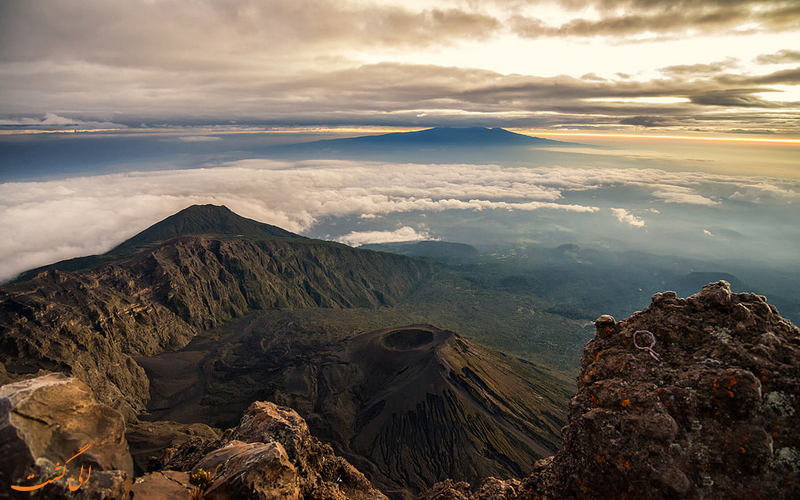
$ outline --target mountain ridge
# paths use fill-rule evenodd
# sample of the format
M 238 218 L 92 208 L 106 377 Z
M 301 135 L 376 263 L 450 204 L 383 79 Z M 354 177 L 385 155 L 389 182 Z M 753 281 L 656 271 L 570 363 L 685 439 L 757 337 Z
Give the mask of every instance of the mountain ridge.
M 85 381 L 102 401 L 120 410 L 131 420 L 144 409 L 149 398 L 149 383 L 144 371 L 131 356 L 149 356 L 183 347 L 199 333 L 254 311 L 285 307 L 378 307 L 394 303 L 416 283 L 433 273 L 433 263 L 401 256 L 354 249 L 337 243 L 301 238 L 267 225 L 268 238 L 197 235 L 182 236 L 117 256 L 111 252 L 88 268 L 75 271 L 50 270 L 36 273 L 31 279 L 0 286 L 0 361 L 8 372 L 24 374 L 39 370 L 64 371 Z M 208 209 L 220 214 L 222 221 L 230 218 L 228 209 Z M 265 229 L 246 222 L 244 229 Z M 240 224 L 231 224 L 228 230 L 243 230 Z M 164 225 L 155 234 L 164 234 Z
M 52 270 L 67 271 L 78 271 L 109 263 L 132 256 L 137 252 L 172 239 L 189 235 L 220 237 L 241 237 L 261 239 L 308 239 L 275 226 L 242 217 L 230 210 L 227 206 L 207 204 L 205 205 L 192 205 L 146 228 L 103 254 L 79 257 L 65 260 L 28 270 L 20 274 L 13 282 L 28 281 L 40 273 Z

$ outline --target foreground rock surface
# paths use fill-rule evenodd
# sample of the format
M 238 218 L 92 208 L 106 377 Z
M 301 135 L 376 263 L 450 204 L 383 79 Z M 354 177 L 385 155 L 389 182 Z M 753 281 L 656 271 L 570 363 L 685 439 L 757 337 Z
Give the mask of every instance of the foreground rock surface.
M 11 486 L 28 487 L 49 483 L 40 489 L 34 490 L 38 498 L 122 498 L 128 492 L 133 478 L 133 464 L 124 435 L 125 425 L 121 414 L 107 406 L 96 402 L 90 390 L 84 383 L 60 374 L 50 374 L 45 376 L 2 386 L 0 390 L 0 497 L 30 498 L 30 493 L 13 490 Z M 73 493 L 69 488 L 80 483 L 81 487 Z M 87 485 L 80 479 L 89 479 Z
M 195 474 L 201 469 L 212 474 L 212 479 L 204 491 L 204 499 L 320 499 L 386 500 L 385 496 L 373 488 L 365 476 L 345 460 L 335 455 L 331 447 L 323 444 L 310 433 L 305 421 L 294 410 L 267 402 L 255 402 L 250 407 L 238 426 L 227 431 L 221 440 L 204 442 L 189 440 L 172 453 L 164 465 L 171 468 L 180 468 Z M 158 471 L 137 480 L 134 490 L 140 494 L 134 498 L 152 498 L 145 491 L 159 491 L 151 485 L 164 483 L 166 471 Z M 204 447 L 210 450 L 197 460 L 198 450 L 203 451 Z
M 95 499 L 164 499 L 187 500 L 201 492 L 206 499 L 387 500 L 358 470 L 311 435 L 305 421 L 291 409 L 264 402 L 253 403 L 238 425 L 221 436 L 207 426 L 158 423 L 136 423 L 128 434 L 139 442 L 140 465 L 159 468 L 133 481 L 134 465 L 125 436 L 125 421 L 120 413 L 96 401 L 85 383 L 61 374 L 47 375 L 0 387 L 0 498 Z M 210 473 L 210 480 L 199 488 L 192 478 L 202 469 Z M 151 453 L 166 438 L 172 439 L 160 454 Z
M 800 332 L 761 296 L 732 293 L 726 281 L 705 286 L 700 293 L 682 300 L 673 292 L 654 295 L 651 306 L 619 323 L 605 315 L 596 322 L 597 336 L 586 346 L 578 379 L 579 393 L 571 400 L 568 426 L 563 429 L 563 445 L 553 459 L 540 461 L 519 489 L 509 482 L 487 481 L 482 489 L 472 492 L 466 484 L 441 483 L 419 498 L 426 500 L 467 499 L 472 500 L 538 498 L 601 499 L 605 498 L 656 499 L 800 498 Z

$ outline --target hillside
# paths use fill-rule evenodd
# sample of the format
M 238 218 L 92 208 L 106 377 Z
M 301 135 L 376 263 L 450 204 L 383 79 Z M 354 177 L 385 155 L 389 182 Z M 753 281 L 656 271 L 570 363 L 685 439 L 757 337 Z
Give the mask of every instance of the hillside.
M 95 498 L 191 498 L 293 498 L 299 500 L 386 499 L 373 485 L 385 479 L 374 475 L 372 485 L 365 475 L 378 460 L 403 459 L 387 470 L 419 474 L 456 473 L 415 497 L 419 500 L 519 500 L 533 498 L 595 500 L 626 498 L 632 500 L 763 498 L 789 500 L 800 495 L 800 470 L 797 450 L 800 445 L 800 332 L 760 295 L 731 292 L 728 282 L 716 282 L 684 300 L 672 292 L 655 294 L 649 307 L 620 322 L 605 314 L 595 321 L 596 337 L 586 345 L 578 381 L 579 393 L 571 400 L 562 443 L 555 454 L 528 466 L 531 471 L 469 483 L 459 480 L 471 464 L 459 462 L 460 454 L 491 458 L 445 434 L 451 429 L 480 432 L 473 443 L 492 449 L 508 423 L 506 409 L 534 423 L 537 418 L 523 409 L 539 390 L 531 373 L 509 373 L 503 356 L 471 345 L 452 333 L 421 324 L 353 335 L 320 360 L 298 352 L 297 360 L 279 365 L 273 375 L 282 380 L 275 395 L 303 404 L 304 397 L 314 392 L 322 396 L 310 415 L 319 419 L 356 415 L 351 447 L 378 450 L 358 457 L 320 442 L 298 412 L 271 402 L 254 401 L 224 434 L 202 425 L 183 426 L 168 422 L 127 424 L 119 413 L 98 402 L 83 382 L 56 373 L 0 387 L 0 418 L 9 424 L 0 428 L 0 488 L 44 482 L 42 496 L 57 499 L 75 498 L 75 491 L 57 463 L 76 459 L 69 469 L 90 465 L 95 470 L 76 497 Z M 274 356 L 292 346 L 295 331 L 263 338 L 267 332 L 243 329 L 244 351 L 259 339 L 263 349 L 249 356 Z M 357 406 L 330 390 L 355 381 L 351 389 L 362 398 Z M 526 439 L 515 432 L 505 435 L 510 450 L 523 449 Z M 452 411 L 471 399 L 478 413 Z M 133 472 L 135 463 L 149 465 L 146 474 Z M 499 395 L 496 388 L 509 385 L 518 391 Z M 90 453 L 74 452 L 86 442 L 93 444 Z M 468 416 L 456 426 L 446 425 L 461 414 Z M 409 498 L 400 490 L 389 491 L 393 498 Z M 427 394 L 423 403 L 415 399 L 421 387 Z M 201 470 L 210 472 L 203 483 L 196 482 Z M 402 434 L 403 428 L 414 428 L 417 434 Z M 509 463 L 496 459 L 495 468 Z
M 155 417 L 186 422 L 199 421 L 222 428 L 232 426 L 253 400 L 268 400 L 296 409 L 316 435 L 331 443 L 336 451 L 366 473 L 383 492 L 401 498 L 446 478 L 474 481 L 489 476 L 511 477 L 529 473 L 533 462 L 556 451 L 563 422 L 563 404 L 572 392 L 568 384 L 542 369 L 467 341 L 454 333 L 426 325 L 395 327 L 343 337 L 330 332 L 307 330 L 302 315 L 277 313 L 238 323 L 234 338 L 217 340 L 199 360 L 200 346 L 192 345 L 183 350 L 140 361 L 153 382 L 156 396 L 149 412 Z M 201 400 L 195 390 L 197 366 L 203 367 L 204 389 Z
M 431 263 L 394 255 L 358 250 L 338 244 L 295 237 L 290 233 L 240 218 L 223 207 L 194 207 L 166 220 L 118 247 L 127 249 L 100 256 L 98 265 L 78 271 L 51 270 L 0 288 L 0 359 L 9 373 L 33 373 L 38 370 L 63 371 L 87 382 L 101 401 L 121 410 L 129 419 L 145 408 L 149 395 L 149 383 L 144 371 L 130 356 L 149 356 L 183 347 L 200 331 L 207 330 L 256 310 L 279 308 L 331 307 L 375 307 L 394 303 L 416 283 L 433 273 Z M 182 236 L 163 241 L 176 233 Z M 183 231 L 204 233 L 183 235 Z

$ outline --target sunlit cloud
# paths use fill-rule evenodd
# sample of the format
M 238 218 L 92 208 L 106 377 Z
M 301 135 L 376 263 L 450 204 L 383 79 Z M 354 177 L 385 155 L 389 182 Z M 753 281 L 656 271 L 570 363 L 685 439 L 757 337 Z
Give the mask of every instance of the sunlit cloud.
M 330 237 L 355 244 L 368 242 L 362 234 L 378 233 L 369 237 L 416 238 L 409 231 L 395 234 L 397 227 L 386 229 L 389 220 L 408 215 L 461 213 L 460 218 L 481 214 L 507 215 L 521 221 L 540 215 L 566 228 L 573 217 L 602 217 L 607 206 L 618 221 L 630 227 L 645 228 L 645 214 L 662 214 L 669 207 L 723 206 L 727 203 L 782 204 L 800 203 L 800 188 L 796 181 L 661 170 L 555 167 L 500 167 L 496 165 L 457 165 L 396 164 L 334 160 L 313 160 L 296 162 L 253 159 L 208 168 L 102 175 L 36 182 L 0 183 L 0 280 L 5 280 L 24 270 L 67 258 L 104 252 L 152 224 L 192 204 L 223 204 L 242 215 L 305 235 L 327 220 L 350 219 L 369 226 L 359 229 L 349 226 Z M 616 195 L 627 192 L 650 197 L 649 205 L 622 205 Z M 417 236 L 427 238 L 437 234 L 434 226 L 425 229 L 403 222 L 398 227 L 416 228 Z M 576 192 L 585 200 L 591 194 L 592 203 L 574 201 Z M 607 189 L 616 194 L 610 199 Z
M 419 232 L 411 227 L 405 226 L 393 231 L 374 231 L 352 232 L 336 238 L 335 241 L 355 247 L 361 246 L 367 244 L 375 244 L 395 242 L 403 242 L 424 241 L 433 239 L 428 231 Z
M 710 198 L 697 193 L 694 189 L 688 187 L 671 185 L 660 186 L 652 192 L 652 195 L 666 203 L 685 204 L 693 205 L 710 206 L 717 205 L 721 203 Z
M 635 227 L 640 228 L 645 227 L 645 221 L 629 213 L 626 209 L 618 208 L 612 208 L 610 209 L 616 218 L 622 223 Z

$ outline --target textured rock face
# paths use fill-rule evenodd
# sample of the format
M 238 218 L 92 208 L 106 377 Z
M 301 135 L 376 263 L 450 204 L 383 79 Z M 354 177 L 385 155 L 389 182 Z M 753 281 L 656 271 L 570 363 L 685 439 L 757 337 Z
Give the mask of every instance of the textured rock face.
M 36 492 L 49 498 L 67 498 L 71 493 L 69 484 L 76 485 L 81 477 L 92 479 L 78 489 L 77 498 L 120 498 L 128 492 L 133 476 L 133 465 L 124 436 L 125 424 L 121 414 L 106 406 L 96 402 L 87 386 L 74 378 L 68 378 L 61 374 L 52 374 L 45 376 L 0 387 L 0 497 L 6 494 L 15 494 L 10 485 L 34 486 L 62 476 Z M 88 469 L 91 465 L 92 470 L 89 477 Z M 81 476 L 82 466 L 86 469 Z
M 196 423 L 192 424 L 183 424 L 169 421 L 147 422 L 140 422 L 128 423 L 125 436 L 130 448 L 134 464 L 134 472 L 138 475 L 151 471 L 164 468 L 178 448 L 188 442 L 199 450 L 195 462 L 209 450 L 219 443 L 220 433 L 205 424 Z M 180 465 L 174 464 L 180 469 Z
M 648 498 L 799 498 L 798 453 L 800 446 L 800 330 L 784 319 L 762 297 L 750 294 L 733 294 L 725 281 L 705 286 L 700 293 L 684 300 L 669 292 L 654 296 L 652 306 L 620 323 L 607 320 L 598 323 L 598 336 L 586 346 L 578 382 L 579 393 L 570 404 L 570 422 L 564 433 L 564 445 L 553 462 L 554 490 L 579 498 L 611 497 Z
M 150 474 L 146 478 L 141 478 L 132 486 L 131 491 L 135 500 L 192 500 L 192 493 L 196 487 L 190 483 L 190 473 L 168 470 L 166 471 L 160 471 Z
M 572 499 L 657 499 L 800 498 L 800 331 L 758 295 L 732 293 L 726 281 L 705 286 L 700 293 L 682 300 L 673 292 L 654 295 L 652 306 L 619 323 L 607 315 L 596 320 L 597 336 L 586 346 L 578 379 L 579 393 L 571 400 L 568 426 L 563 429 L 563 445 L 554 458 L 540 461 L 518 491 L 506 482 L 505 491 L 491 497 L 454 483 L 441 483 L 425 494 L 424 499 L 517 499 L 521 498 Z
M 240 498 L 330 500 L 337 499 L 386 500 L 385 496 L 373 488 L 365 476 L 343 459 L 335 455 L 330 446 L 324 445 L 311 435 L 305 422 L 294 410 L 267 402 L 254 402 L 237 427 L 226 431 L 220 446 L 206 454 L 198 461 L 189 458 L 196 455 L 196 443 L 185 443 L 174 453 L 171 463 L 190 467 L 194 474 L 200 469 L 214 473 L 213 480 L 205 491 L 205 499 L 236 499 Z M 157 475 L 147 475 L 140 483 L 149 483 L 151 477 L 161 480 Z
M 184 443 L 169 450 L 162 461 L 179 470 L 155 470 L 133 481 L 133 463 L 125 437 L 125 422 L 119 413 L 95 401 L 88 387 L 78 380 L 58 373 L 0 387 L 0 498 L 30 498 L 30 492 L 13 490 L 12 486 L 43 486 L 33 490 L 37 498 L 60 499 L 121 499 L 133 494 L 135 499 L 190 499 L 197 488 L 191 477 L 202 469 L 211 473 L 212 480 L 200 490 L 206 499 L 387 500 L 359 471 L 310 434 L 305 421 L 291 409 L 264 402 L 254 402 L 237 428 L 229 429 L 221 439 L 211 429 L 194 426 L 140 423 L 133 434 L 143 443 L 158 445 L 166 436 L 183 435 Z M 149 441 L 142 437 L 151 434 Z

